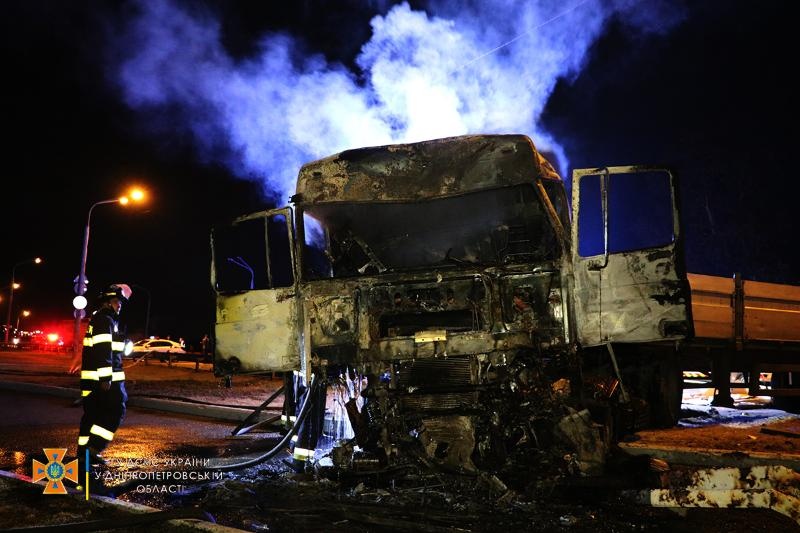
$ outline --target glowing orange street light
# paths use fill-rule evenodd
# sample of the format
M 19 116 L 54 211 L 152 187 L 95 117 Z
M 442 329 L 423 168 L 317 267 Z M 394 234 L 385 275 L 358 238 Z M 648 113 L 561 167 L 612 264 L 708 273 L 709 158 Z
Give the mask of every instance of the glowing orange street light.
M 120 197 L 117 201 L 122 205 L 128 205 L 132 201 L 136 202 L 140 202 L 144 200 L 145 194 L 143 190 L 135 187 L 130 190 L 127 195 Z
M 29 317 L 32 313 L 28 310 L 23 310 L 18 316 L 16 323 L 16 327 L 15 330 L 19 331 L 19 325 L 21 316 L 22 317 Z
M 132 200 L 137 203 L 143 201 L 145 197 L 144 191 L 138 187 L 134 187 L 129 190 L 128 194 L 120 197 L 101 201 L 95 203 L 90 207 L 85 228 L 79 275 L 76 281 L 75 292 L 78 296 L 83 296 L 87 289 L 86 272 L 85 274 L 89 239 L 91 215 L 94 208 L 99 205 L 105 204 L 118 203 L 124 206 L 128 205 Z M 81 308 L 75 308 L 75 317 L 73 349 L 74 353 L 72 366 L 74 367 L 80 355 L 79 336 L 80 338 L 80 322 L 86 312 Z

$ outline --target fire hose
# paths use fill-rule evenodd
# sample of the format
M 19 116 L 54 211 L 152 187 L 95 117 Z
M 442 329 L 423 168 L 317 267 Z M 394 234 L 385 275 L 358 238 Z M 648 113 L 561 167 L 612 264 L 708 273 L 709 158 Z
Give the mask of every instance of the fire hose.
M 208 465 L 201 470 L 213 472 L 226 472 L 238 470 L 259 464 L 270 460 L 283 450 L 290 440 L 297 432 L 307 417 L 310 411 L 311 403 L 310 399 L 320 384 L 313 373 L 304 399 L 297 416 L 296 420 L 285 436 L 270 450 L 256 457 L 240 462 L 236 463 Z M 134 479 L 108 488 L 106 494 L 110 494 L 116 496 L 123 494 L 142 484 L 142 480 Z
M 256 465 L 269 460 L 282 451 L 291 438 L 296 434 L 306 417 L 310 409 L 311 404 L 310 399 L 313 395 L 318 385 L 315 374 L 312 374 L 309 386 L 295 423 L 277 445 L 270 450 L 259 456 L 240 463 L 207 466 L 206 470 L 225 472 L 245 468 Z

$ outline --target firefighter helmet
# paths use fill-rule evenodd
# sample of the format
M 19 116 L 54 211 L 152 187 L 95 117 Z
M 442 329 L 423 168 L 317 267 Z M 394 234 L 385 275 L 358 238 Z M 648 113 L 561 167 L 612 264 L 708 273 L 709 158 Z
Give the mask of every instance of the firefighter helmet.
M 132 291 L 128 284 L 115 283 L 105 287 L 100 293 L 99 298 L 100 301 L 107 301 L 113 298 L 118 298 L 123 302 L 127 302 L 131 295 Z

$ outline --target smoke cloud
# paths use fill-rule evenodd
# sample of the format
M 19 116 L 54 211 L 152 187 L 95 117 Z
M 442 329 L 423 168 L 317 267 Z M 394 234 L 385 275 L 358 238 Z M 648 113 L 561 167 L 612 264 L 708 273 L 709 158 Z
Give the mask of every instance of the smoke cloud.
M 514 0 L 430 1 L 425 11 L 415 10 L 404 2 L 371 19 L 372 38 L 363 44 L 355 63 L 361 71 L 353 71 L 320 55 L 300 55 L 303 43 L 286 34 L 264 34 L 254 54 L 244 60 L 232 58 L 221 43 L 220 23 L 209 13 L 186 10 L 170 0 L 140 1 L 136 14 L 116 40 L 118 62 L 113 69 L 126 104 L 143 112 L 150 126 L 164 135 L 189 134 L 204 160 L 223 163 L 240 177 L 263 181 L 265 194 L 281 205 L 292 195 L 297 172 L 302 163 L 350 148 L 420 140 L 471 133 L 522 133 L 530 135 L 539 148 L 555 154 L 562 169 L 567 165 L 561 146 L 537 122 L 558 79 L 577 76 L 590 48 L 610 18 L 616 16 L 645 32 L 663 32 L 680 19 L 680 11 L 666 9 L 662 1 L 613 0 L 533 1 Z

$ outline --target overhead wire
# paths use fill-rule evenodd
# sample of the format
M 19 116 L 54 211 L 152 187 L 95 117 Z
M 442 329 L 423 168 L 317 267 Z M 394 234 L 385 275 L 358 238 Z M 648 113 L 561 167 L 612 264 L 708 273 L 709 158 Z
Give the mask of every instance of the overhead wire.
M 474 63 L 517 41 L 523 37 L 568 14 L 585 4 L 594 0 L 583 0 L 573 6 L 555 15 L 549 19 L 503 43 L 463 64 L 458 70 L 465 68 Z

